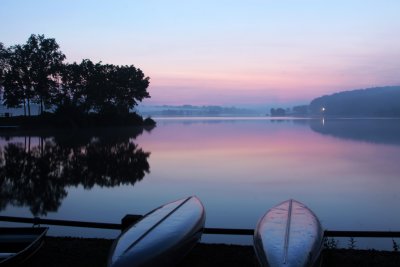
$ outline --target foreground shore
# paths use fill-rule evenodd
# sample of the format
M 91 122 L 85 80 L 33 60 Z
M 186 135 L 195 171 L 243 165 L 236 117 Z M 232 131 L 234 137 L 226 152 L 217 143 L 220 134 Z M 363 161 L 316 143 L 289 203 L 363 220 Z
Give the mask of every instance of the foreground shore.
M 97 267 L 106 266 L 108 254 L 113 240 L 106 239 L 46 237 L 43 247 L 31 258 L 25 262 L 23 266 L 34 266 L 61 267 L 65 266 L 84 267 Z M 259 266 L 252 246 L 227 245 L 221 244 L 206 244 L 200 243 L 191 251 L 177 267 L 191 266 L 192 267 L 225 267 L 248 267 Z M 321 266 L 328 267 L 364 267 L 396 267 L 400 266 L 400 252 L 392 252 L 368 250 L 358 250 L 336 249 L 334 250 L 325 250 L 322 254 L 322 259 Z

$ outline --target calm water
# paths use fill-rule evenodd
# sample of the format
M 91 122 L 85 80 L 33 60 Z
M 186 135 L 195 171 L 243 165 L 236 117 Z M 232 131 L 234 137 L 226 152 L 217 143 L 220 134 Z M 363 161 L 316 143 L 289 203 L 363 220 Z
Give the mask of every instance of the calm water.
M 0 132 L 0 180 L 1 186 L 0 215 L 32 217 L 36 216 L 59 219 L 111 222 L 119 223 L 124 214 L 143 214 L 167 202 L 191 195 L 197 195 L 203 202 L 207 213 L 206 227 L 254 228 L 259 218 L 271 207 L 290 198 L 301 201 L 316 213 L 325 229 L 334 230 L 367 230 L 400 231 L 400 120 L 386 119 L 374 120 L 368 119 L 326 120 L 246 118 L 165 118 L 157 120 L 158 126 L 150 131 L 131 129 L 64 132 L 43 134 L 28 134 L 11 131 Z M 52 227 L 49 234 L 106 237 L 114 238 L 118 235 L 117 231 L 74 228 Z M 392 239 L 362 239 L 356 239 L 357 247 L 372 247 L 380 249 L 392 249 Z M 204 242 L 251 243 L 251 237 L 209 236 L 203 238 Z M 340 239 L 340 245 L 347 247 L 348 239 Z M 11 225 L 1 221 L 0 225 Z

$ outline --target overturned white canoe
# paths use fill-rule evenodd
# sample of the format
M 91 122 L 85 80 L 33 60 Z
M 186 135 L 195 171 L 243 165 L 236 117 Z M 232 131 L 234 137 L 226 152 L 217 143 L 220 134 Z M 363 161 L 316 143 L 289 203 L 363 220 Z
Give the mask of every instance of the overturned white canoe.
M 321 251 L 323 240 L 323 231 L 320 222 L 313 212 L 300 202 L 293 200 L 288 200 L 269 210 L 260 220 L 257 225 L 254 235 L 254 245 L 257 257 L 262 266 L 277 267 L 299 267 L 312 266 L 318 257 Z
M 181 199 L 162 206 L 145 215 L 141 220 L 134 224 L 121 234 L 114 242 L 111 249 L 108 261 L 108 266 L 110 267 L 165 266 L 173 265 L 189 252 L 192 247 L 197 243 L 201 236 L 205 221 L 205 214 L 203 205 L 197 197 L 193 196 L 187 198 Z

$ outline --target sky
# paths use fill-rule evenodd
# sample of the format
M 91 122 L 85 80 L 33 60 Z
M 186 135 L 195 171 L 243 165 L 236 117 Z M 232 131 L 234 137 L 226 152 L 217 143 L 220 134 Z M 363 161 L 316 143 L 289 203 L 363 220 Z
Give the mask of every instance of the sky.
M 313 98 L 339 91 L 389 85 L 400 85 L 400 1 L 396 0 L 245 0 L 112 0 L 0 0 L 0 42 L 7 46 L 25 43 L 31 34 L 43 34 L 48 38 L 55 38 L 67 58 L 67 62 L 79 62 L 83 59 L 118 65 L 133 65 L 141 69 L 150 79 L 149 91 L 151 98 L 144 101 L 144 105 L 206 105 L 241 106 L 246 105 L 263 106 L 308 104 Z

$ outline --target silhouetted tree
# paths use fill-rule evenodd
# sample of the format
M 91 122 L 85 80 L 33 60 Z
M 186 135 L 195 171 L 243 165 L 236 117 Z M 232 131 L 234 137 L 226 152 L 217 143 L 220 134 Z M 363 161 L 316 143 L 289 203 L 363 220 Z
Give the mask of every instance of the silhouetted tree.
M 137 105 L 138 102 L 150 96 L 147 90 L 149 83 L 149 77 L 145 77 L 143 73 L 140 69 L 136 69 L 133 65 L 129 66 L 118 66 L 107 64 L 103 66 L 100 62 L 95 65 L 95 72 L 90 80 L 90 84 L 95 86 L 90 86 L 88 89 L 88 100 L 94 110 L 101 114 L 121 115 L 129 113 L 130 109 Z
M 96 87 L 96 85 L 91 83 L 91 78 L 94 74 L 94 63 L 87 59 L 78 64 L 75 62 L 71 64 L 65 64 L 61 76 L 62 82 L 57 93 L 53 99 L 53 103 L 56 107 L 57 112 L 72 115 L 77 114 L 75 115 L 87 114 L 90 110 L 91 107 L 88 101 L 88 92 L 90 86 Z
M 31 100 L 34 96 L 34 91 L 33 91 L 31 75 L 30 71 L 32 67 L 28 59 L 28 52 L 20 45 L 15 45 L 9 49 L 8 61 L 9 67 L 4 74 L 4 80 L 3 85 L 4 89 L 3 96 L 3 102 L 7 107 L 16 108 L 21 107 L 22 104 L 24 108 L 24 115 L 26 115 L 28 107 L 28 115 L 30 115 L 30 104 Z
M 40 104 L 40 111 L 43 112 L 45 106 L 51 106 L 51 97 L 57 88 L 57 83 L 59 79 L 59 75 L 65 55 L 60 51 L 55 39 L 49 38 L 45 38 L 44 35 L 36 35 L 32 34 L 24 45 L 18 45 L 12 46 L 9 50 L 9 70 L 5 72 L 4 87 L 4 103 L 9 107 L 20 107 L 22 103 L 26 114 L 25 104 L 28 108 L 28 115 L 30 115 L 30 104 L 33 102 Z
M 2 89 L 4 80 L 4 76 L 7 69 L 8 69 L 9 65 L 8 63 L 9 55 L 8 49 L 5 48 L 7 47 L 4 47 L 3 43 L 0 42 L 0 89 Z
M 85 113 L 92 111 L 105 115 L 123 115 L 128 113 L 137 103 L 145 98 L 150 97 L 147 88 L 149 85 L 149 78 L 145 76 L 140 69 L 136 69 L 133 65 L 129 66 L 117 66 L 109 64 L 103 64 L 100 62 L 95 64 L 91 61 L 86 59 L 79 64 L 75 63 L 65 65 L 62 77 L 62 85 L 54 101 L 58 110 L 74 110 Z
M 63 65 L 63 60 L 67 57 L 59 50 L 59 46 L 53 38 L 45 38 L 44 35 L 31 35 L 24 47 L 25 50 L 29 51 L 28 57 L 28 61 L 31 62 L 31 74 L 32 86 L 35 92 L 35 97 L 34 101 L 40 105 L 40 112 L 42 113 L 44 109 L 44 106 L 51 106 L 51 97 L 57 89 L 57 84 L 60 78 L 60 72 Z
M 47 38 L 42 35 L 31 35 L 25 45 L 15 45 L 6 50 L 2 44 L 0 50 L 0 63 L 5 66 L 2 62 L 7 62 L 7 68 L 2 67 L 1 72 L 3 83 L 3 103 L 8 107 L 24 107 L 24 114 L 31 115 L 31 102 L 40 104 L 40 114 L 45 108 L 54 107 L 57 113 L 75 124 L 75 118 L 82 122 L 79 118 L 90 113 L 98 113 L 103 121 L 112 121 L 116 116 L 123 118 L 120 122 L 144 121 L 140 116 L 134 117 L 129 115 L 129 111 L 145 98 L 151 97 L 148 92 L 149 80 L 140 69 L 136 68 L 132 65 L 118 66 L 110 64 L 94 63 L 86 58 L 81 63 L 63 64 L 65 55 L 60 51 L 55 39 Z

